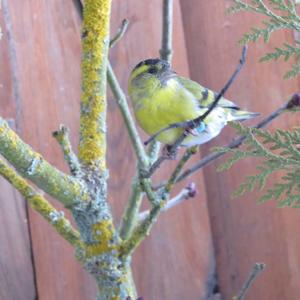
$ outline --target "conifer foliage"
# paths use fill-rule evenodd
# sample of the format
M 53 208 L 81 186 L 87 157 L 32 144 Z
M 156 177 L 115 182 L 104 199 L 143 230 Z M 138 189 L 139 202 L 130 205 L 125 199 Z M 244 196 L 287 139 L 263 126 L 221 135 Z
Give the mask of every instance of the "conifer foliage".
M 261 25 L 257 27 L 253 27 L 247 34 L 246 32 L 240 42 L 240 43 L 245 44 L 252 42 L 256 42 L 259 38 L 263 38 L 264 42 L 268 42 L 272 33 L 278 30 L 284 29 L 288 29 L 300 32 L 300 17 L 297 13 L 297 6 L 300 2 L 300 1 L 290 0 L 253 0 L 249 1 L 237 0 L 232 0 L 233 3 L 229 10 L 230 14 L 241 11 L 245 11 L 265 15 L 267 18 L 263 20 Z M 285 43 L 275 48 L 273 52 L 265 54 L 259 61 L 263 62 L 282 58 L 286 61 L 292 57 L 296 59 L 296 64 L 292 65 L 290 70 L 285 74 L 284 78 L 289 78 L 294 77 L 300 73 L 300 41 L 295 41 L 294 45 Z

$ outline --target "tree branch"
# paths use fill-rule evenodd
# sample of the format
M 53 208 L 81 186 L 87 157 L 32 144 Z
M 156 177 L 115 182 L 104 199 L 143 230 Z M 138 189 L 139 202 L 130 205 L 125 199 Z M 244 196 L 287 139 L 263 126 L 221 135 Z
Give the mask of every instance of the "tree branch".
M 162 40 L 161 44 L 162 46 L 160 50 L 160 55 L 161 59 L 168 61 L 170 63 L 172 59 L 172 41 L 173 23 L 172 18 L 173 20 L 173 0 L 163 0 L 163 16 L 162 21 L 163 23 Z
M 63 173 L 45 161 L 41 155 L 33 151 L 31 147 L 22 141 L 18 135 L 11 129 L 9 127 L 6 121 L 0 118 L 0 153 L 6 158 L 9 163 L 13 165 L 18 172 L 24 177 L 29 179 L 41 189 L 61 202 L 66 206 L 70 207 L 81 200 L 88 200 L 89 196 L 86 191 L 85 186 L 78 180 Z
M 58 131 L 53 132 L 53 136 L 57 141 L 60 145 L 65 159 L 69 166 L 71 174 L 75 176 L 76 177 L 81 177 L 82 173 L 80 164 L 76 155 L 73 151 L 69 137 L 69 132 L 68 128 L 63 125 L 61 125 Z
M 161 212 L 165 212 L 187 200 L 191 198 L 195 197 L 196 193 L 195 185 L 196 184 L 192 183 L 190 185 L 183 189 L 182 189 L 180 193 L 173 198 L 166 202 L 166 203 Z M 139 222 L 142 222 L 149 216 L 150 212 L 151 211 L 147 210 L 139 214 L 139 219 L 138 217 Z
M 233 300 L 244 300 L 247 293 L 258 276 L 261 272 L 265 270 L 266 265 L 262 263 L 256 263 L 253 267 L 253 268 L 249 276 L 245 282 L 241 290 L 238 295 L 239 296 L 233 297 Z
M 99 170 L 102 174 L 106 172 L 106 163 L 105 159 L 106 151 L 106 110 L 107 106 L 106 95 L 106 80 L 107 60 L 109 44 L 109 21 L 111 5 L 111 0 L 86 0 L 83 12 L 82 43 L 82 91 L 81 104 L 80 127 L 79 159 L 86 168 L 91 170 L 95 174 L 99 175 Z
M 138 220 L 138 216 L 141 204 L 143 199 L 144 193 L 142 190 L 138 176 L 135 176 L 132 183 L 131 194 L 127 204 L 127 206 L 123 215 L 119 231 L 120 232 L 120 236 L 123 240 L 128 239 L 131 234 L 133 229 L 136 225 Z
M 179 175 L 187 161 L 191 158 L 191 156 L 197 153 L 199 147 L 195 146 L 186 150 L 186 151 L 178 163 L 170 178 L 164 188 L 165 192 L 168 193 L 170 192 L 176 181 Z
M 75 247 L 82 247 L 79 234 L 72 226 L 69 221 L 64 216 L 62 212 L 58 212 L 43 196 L 36 191 L 19 175 L 9 166 L 0 158 L 0 174 L 14 186 L 22 195 L 28 202 L 32 209 L 36 211 L 53 226 L 58 233 L 66 240 Z
M 109 47 L 112 48 L 120 41 L 126 32 L 129 24 L 129 21 L 126 19 L 124 19 L 119 29 L 118 30 L 117 34 L 110 40 Z
M 121 257 L 124 260 L 132 254 L 135 249 L 136 249 L 149 233 L 153 225 L 154 225 L 161 210 L 164 207 L 165 201 L 161 201 L 156 205 L 154 205 L 150 211 L 149 215 L 143 220 L 143 222 L 134 229 L 132 234 L 129 239 L 125 240 L 121 246 L 120 249 L 120 253 Z

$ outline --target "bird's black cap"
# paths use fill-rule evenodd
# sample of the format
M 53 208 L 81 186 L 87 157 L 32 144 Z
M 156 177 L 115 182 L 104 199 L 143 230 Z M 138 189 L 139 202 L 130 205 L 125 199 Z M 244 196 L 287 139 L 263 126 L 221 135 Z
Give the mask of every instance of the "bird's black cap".
M 155 65 L 159 63 L 160 62 L 161 64 L 162 62 L 165 67 L 170 67 L 170 65 L 166 60 L 162 60 L 157 58 L 154 58 L 150 59 L 144 60 L 138 63 L 134 68 L 134 70 L 135 70 L 140 67 L 144 65 Z

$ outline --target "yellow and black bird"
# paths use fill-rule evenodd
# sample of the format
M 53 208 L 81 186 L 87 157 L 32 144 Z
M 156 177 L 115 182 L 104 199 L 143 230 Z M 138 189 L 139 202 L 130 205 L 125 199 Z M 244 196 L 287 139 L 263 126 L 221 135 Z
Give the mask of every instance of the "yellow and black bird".
M 149 135 L 153 135 L 172 124 L 192 120 L 204 114 L 215 99 L 216 93 L 187 78 L 182 77 L 176 74 L 171 68 L 169 62 L 159 59 L 148 59 L 141 62 L 135 66 L 130 75 L 128 88 L 134 111 L 137 120 L 142 129 Z M 199 126 L 191 131 L 183 141 L 182 146 L 188 147 L 205 143 L 218 135 L 221 131 L 228 121 L 251 119 L 259 114 L 242 110 L 234 103 L 222 97 L 217 105 L 209 114 Z M 173 128 L 160 133 L 155 139 L 167 145 L 172 145 L 183 132 L 184 128 Z

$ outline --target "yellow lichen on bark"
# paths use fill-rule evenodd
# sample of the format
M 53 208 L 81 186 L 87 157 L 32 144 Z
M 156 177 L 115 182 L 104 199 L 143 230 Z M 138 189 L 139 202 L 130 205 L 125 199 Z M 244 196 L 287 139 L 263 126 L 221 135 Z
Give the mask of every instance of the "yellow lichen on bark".
M 114 235 L 115 231 L 114 226 L 112 222 L 112 220 L 104 220 L 100 222 L 92 225 L 93 226 L 92 228 L 93 238 L 95 241 L 95 243 L 86 245 L 86 256 L 89 257 L 97 256 L 110 251 L 116 249 L 117 247 L 116 241 L 114 241 Z
M 107 59 L 109 43 L 109 24 L 110 18 L 111 0 L 86 0 L 83 18 L 82 37 L 82 89 L 81 108 L 79 158 L 84 165 L 94 169 L 105 170 L 106 136 L 106 79 Z
M 0 159 L 0 174 L 10 182 L 22 195 L 28 202 L 30 206 L 47 220 L 51 224 L 61 236 L 74 246 L 79 247 L 83 247 L 82 242 L 81 244 L 79 233 L 73 229 L 69 221 L 64 217 L 63 213 L 58 212 L 42 195 L 38 193 L 29 185 L 25 179 L 24 179 L 9 166 L 4 162 Z

